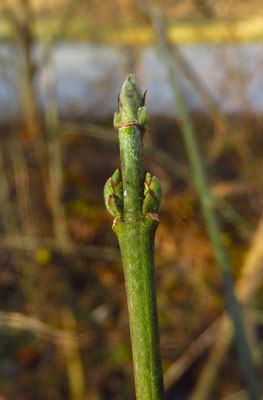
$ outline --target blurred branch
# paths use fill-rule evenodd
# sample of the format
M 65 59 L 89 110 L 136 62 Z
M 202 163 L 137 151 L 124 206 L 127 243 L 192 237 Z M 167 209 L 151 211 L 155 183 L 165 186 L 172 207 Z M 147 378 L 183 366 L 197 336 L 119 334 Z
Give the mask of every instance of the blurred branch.
M 239 279 L 236 284 L 237 295 L 240 301 L 247 306 L 251 303 L 262 284 L 263 264 L 263 248 L 262 244 L 263 230 L 263 216 L 259 222 L 258 227 L 252 239 L 251 244 L 244 262 L 240 278 Z M 230 321 L 227 319 L 226 321 L 222 320 L 220 327 L 220 334 L 217 335 L 216 341 L 211 351 L 208 359 L 203 369 L 197 384 L 190 400 L 205 400 L 210 398 L 220 367 L 233 340 L 233 330 L 232 332 Z
M 118 145 L 118 138 L 115 131 L 111 128 L 102 127 L 98 125 L 92 124 L 66 123 L 60 123 L 60 131 L 64 135 L 68 134 L 71 135 L 84 135 L 98 139 L 108 141 L 116 144 L 116 148 Z M 149 155 L 153 158 L 155 162 L 163 167 L 167 171 L 173 175 L 174 177 L 188 179 L 188 168 L 184 164 L 177 161 L 165 151 L 148 146 L 146 142 L 144 149 L 145 156 Z
M 10 197 L 9 181 L 5 170 L 3 157 L 2 150 L 2 145 L 0 148 L 0 188 L 1 186 L 0 195 L 0 212 L 1 218 L 4 228 L 5 234 L 12 235 L 17 233 L 18 229 L 16 218 Z
M 213 249 L 218 269 L 222 276 L 225 293 L 226 308 L 232 321 L 235 334 L 235 339 L 240 369 L 246 381 L 246 385 L 251 399 L 260 399 L 260 387 L 250 348 L 244 327 L 242 313 L 235 294 L 232 276 L 228 258 L 222 240 L 219 225 L 215 214 L 214 203 L 207 180 L 206 174 L 204 170 L 195 135 L 194 128 L 183 97 L 179 83 L 174 72 L 174 68 L 165 27 L 158 11 L 146 0 L 138 1 L 138 6 L 143 6 L 145 12 L 150 18 L 158 39 L 160 49 L 167 72 L 168 78 L 174 93 L 174 99 L 181 123 L 181 131 L 189 161 L 191 166 L 195 184 L 200 200 L 207 229 Z
M 195 387 L 189 399 L 190 400 L 205 400 L 209 399 L 213 388 L 218 378 L 219 368 L 223 361 L 225 357 L 227 351 L 233 339 L 233 331 L 231 322 L 225 314 L 221 320 L 217 334 L 214 338 L 215 342 L 210 352 L 209 357 L 205 365 L 202 370 L 201 374 Z
M 40 135 L 40 130 L 38 120 L 37 100 L 34 88 L 34 81 L 36 70 L 36 66 L 32 58 L 31 52 L 34 41 L 33 22 L 34 24 L 34 15 L 31 8 L 31 4 L 30 0 L 23 0 L 18 8 L 12 9 L 12 16 L 11 20 L 16 32 L 16 37 L 22 51 L 22 55 L 24 59 L 24 79 L 21 79 L 21 91 L 22 105 L 24 113 L 25 124 L 30 138 L 38 138 Z
M 54 70 L 50 59 L 47 72 L 48 74 L 46 88 L 46 102 L 45 115 L 47 134 L 48 161 L 49 175 L 49 183 L 48 198 L 51 211 L 53 216 L 54 228 L 54 232 L 56 241 L 61 243 L 62 248 L 71 246 L 65 214 L 61 199 L 61 195 L 63 187 L 63 174 L 62 155 L 61 146 L 58 128 L 59 123 L 58 120 L 58 111 L 56 97 L 54 87 Z
M 56 242 L 53 238 L 39 238 L 27 236 L 19 236 L 11 235 L 13 236 L 1 238 L 0 247 L 1 248 L 14 251 L 25 251 L 34 252 L 41 248 L 46 247 L 54 251 L 62 252 L 62 254 L 74 256 L 76 252 L 79 256 L 90 258 L 100 259 L 110 261 L 119 261 L 120 257 L 118 249 L 108 247 L 91 245 L 85 245 L 73 244 L 72 248 L 68 246 L 62 247 L 60 242 Z
M 180 69 L 183 75 L 189 80 L 199 96 L 200 96 L 201 100 L 211 115 L 215 125 L 215 134 L 209 149 L 208 154 L 208 161 L 210 162 L 214 161 L 221 153 L 221 151 L 224 146 L 231 138 L 233 133 L 233 129 L 227 117 L 221 112 L 216 100 L 206 87 L 201 78 L 195 71 L 187 60 L 183 55 L 180 50 L 176 44 L 174 44 L 171 50 L 176 64 Z
M 165 391 L 169 390 L 174 383 L 185 373 L 192 364 L 207 348 L 211 346 L 214 341 L 215 335 L 222 320 L 218 319 L 212 324 L 207 328 L 194 342 L 190 344 L 180 357 L 166 370 L 164 375 L 164 379 Z
M 53 45 L 56 37 L 50 33 L 47 38 L 42 38 L 44 45 L 44 61 L 46 65 L 46 78 L 47 78 L 45 91 L 46 97 L 45 118 L 47 134 L 48 161 L 49 175 L 49 182 L 48 199 L 53 218 L 54 226 L 55 241 L 61 244 L 61 249 L 71 248 L 71 243 L 64 208 L 61 200 L 61 196 L 63 189 L 63 170 L 62 151 L 59 133 L 59 114 L 55 89 L 55 69 L 52 60 Z M 68 0 L 67 4 L 64 7 L 57 33 L 62 34 L 68 30 L 70 25 L 75 7 L 83 2 L 83 0 Z
M 79 342 L 71 338 L 63 343 L 63 351 L 66 361 L 68 377 L 71 391 L 71 400 L 83 400 L 87 399 L 86 392 L 85 375 L 80 353 Z M 61 318 L 64 329 L 69 329 L 72 331 L 76 331 L 76 321 L 72 312 L 68 309 L 63 309 L 61 312 Z
M 248 400 L 248 397 L 245 391 L 244 390 L 240 390 L 242 391 L 239 391 L 231 395 L 225 397 L 220 400 Z
M 29 183 L 29 174 L 26 161 L 24 155 L 22 147 L 18 137 L 13 138 L 9 139 L 9 151 L 14 171 L 16 189 L 17 201 L 17 205 L 20 216 L 20 220 L 23 234 L 28 235 L 33 234 L 33 227 L 32 223 L 33 211 L 30 192 Z
M 13 28 L 16 33 L 16 39 L 22 53 L 23 65 L 23 75 L 20 81 L 20 89 L 21 105 L 23 110 L 24 128 L 27 136 L 31 142 L 35 161 L 38 167 L 40 176 L 44 189 L 47 187 L 46 182 L 46 170 L 45 166 L 46 146 L 42 133 L 39 115 L 38 104 L 35 89 L 35 76 L 37 71 L 37 67 L 32 55 L 32 49 L 35 42 L 34 30 L 35 16 L 31 4 L 31 0 L 24 0 L 19 3 L 17 7 L 9 8 L 8 13 L 9 19 L 13 26 Z
M 219 369 L 233 340 L 233 330 L 229 319 L 225 313 L 221 318 L 218 319 L 188 347 L 181 357 L 168 369 L 164 375 L 165 386 L 167 391 L 179 379 L 200 355 L 213 343 L 214 344 L 197 385 L 192 395 L 191 400 L 205 400 L 210 398 L 212 389 L 216 381 Z M 262 218 L 252 240 L 241 271 L 241 275 L 236 283 L 237 296 L 247 309 L 247 304 L 252 302 L 262 284 L 263 264 L 263 249 L 262 245 L 263 229 L 263 218 Z M 251 316 L 256 323 L 260 323 L 263 319 L 259 318 L 259 314 L 253 311 Z
M 76 343 L 81 346 L 87 346 L 89 342 L 87 333 L 83 334 L 79 334 L 72 332 L 55 328 L 47 324 L 36 319 L 19 313 L 13 312 L 4 312 L 0 311 L 0 327 L 3 329 L 8 329 L 23 330 L 28 332 L 33 333 L 42 338 L 56 344 L 61 345 L 65 345 L 69 344 Z

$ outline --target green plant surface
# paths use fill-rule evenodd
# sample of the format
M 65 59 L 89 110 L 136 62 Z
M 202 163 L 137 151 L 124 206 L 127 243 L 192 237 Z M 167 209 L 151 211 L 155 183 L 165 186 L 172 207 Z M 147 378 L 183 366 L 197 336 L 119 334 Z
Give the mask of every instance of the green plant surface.
M 144 105 L 145 95 L 142 95 L 136 76 L 131 74 L 126 79 L 122 87 L 119 99 L 119 110 L 114 117 L 114 126 L 118 130 L 120 147 L 121 173 L 117 170 L 105 185 L 104 192 L 106 207 L 115 218 L 113 225 L 113 229 L 119 241 L 124 269 L 128 307 L 136 392 L 137 400 L 163 400 L 164 394 L 160 350 L 156 298 L 154 276 L 154 240 L 155 232 L 159 222 L 157 213 L 161 198 L 161 186 L 157 178 L 147 172 L 144 179 L 142 152 L 142 137 L 148 121 L 147 111 Z

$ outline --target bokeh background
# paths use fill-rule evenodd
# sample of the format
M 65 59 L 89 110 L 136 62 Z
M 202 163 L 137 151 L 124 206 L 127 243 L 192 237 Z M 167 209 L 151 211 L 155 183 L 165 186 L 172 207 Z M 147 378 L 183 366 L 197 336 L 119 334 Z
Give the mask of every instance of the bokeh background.
M 145 168 L 160 178 L 164 192 L 156 241 L 156 277 L 161 343 L 167 399 L 213 400 L 247 399 L 224 309 L 222 282 L 216 267 L 180 134 L 180 122 L 165 58 L 158 43 L 167 46 L 188 109 L 192 118 L 219 217 L 223 240 L 229 256 L 238 296 L 244 307 L 245 322 L 259 371 L 262 377 L 263 304 L 262 299 L 263 255 L 263 221 L 261 217 L 263 202 L 263 150 L 262 123 L 263 101 L 263 22 L 261 1 L 211 0 L 165 0 L 161 1 L 103 0 L 0 0 L 0 276 L 0 334 L 0 400 L 89 400 L 134 399 L 134 386 L 123 272 L 116 238 L 111 230 L 112 219 L 105 210 L 102 194 L 105 181 L 119 165 L 117 133 L 112 129 L 112 115 L 117 109 L 117 97 L 122 83 L 128 73 L 135 72 L 147 94 L 146 104 L 150 114 L 150 126 L 145 136 Z

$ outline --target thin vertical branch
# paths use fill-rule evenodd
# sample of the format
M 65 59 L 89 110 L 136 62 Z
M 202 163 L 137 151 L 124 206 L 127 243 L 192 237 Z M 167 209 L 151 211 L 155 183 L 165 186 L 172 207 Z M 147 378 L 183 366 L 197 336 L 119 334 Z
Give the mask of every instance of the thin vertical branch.
M 216 339 L 214 343 L 210 352 L 209 357 L 202 371 L 197 384 L 189 399 L 190 400 L 206 400 L 210 398 L 211 394 L 216 382 L 217 382 L 219 369 L 226 355 L 227 350 L 232 342 L 234 334 L 231 323 L 230 319 L 225 315 L 224 315 L 216 335 Z
M 215 160 L 218 156 L 224 145 L 227 141 L 231 140 L 233 133 L 233 129 L 227 117 L 221 112 L 217 102 L 213 95 L 209 91 L 206 87 L 201 78 L 195 71 L 181 52 L 178 46 L 175 44 L 171 50 L 171 54 L 173 57 L 178 68 L 179 67 L 182 73 L 189 81 L 200 97 L 202 102 L 209 111 L 213 119 L 215 128 L 215 133 L 210 146 L 208 153 L 208 161 L 210 162 Z
M 236 285 L 237 294 L 240 301 L 248 307 L 254 298 L 262 284 L 263 262 L 263 249 L 262 245 L 263 231 L 263 217 L 261 217 L 256 231 L 252 239 L 251 245 L 244 261 L 244 266 L 240 277 Z M 203 369 L 197 384 L 190 400 L 205 400 L 210 398 L 214 385 L 216 381 L 216 377 L 233 338 L 233 331 L 231 328 L 230 321 L 228 320 L 225 322 L 221 321 L 220 333 L 223 329 L 222 335 L 218 335 L 215 343 L 211 350 L 209 357 Z
M 0 213 L 3 224 L 4 229 L 4 233 L 10 236 L 18 233 L 18 229 L 16 217 L 14 211 L 10 197 L 10 193 L 9 182 L 8 177 L 5 170 L 3 156 L 2 152 L 2 148 L 0 148 L 0 188 L 1 186 L 0 195 Z
M 58 127 L 58 112 L 56 98 L 54 90 L 54 71 L 51 61 L 48 66 L 47 74 L 46 97 L 45 117 L 46 121 L 47 136 L 49 179 L 49 190 L 48 194 L 49 202 L 53 217 L 55 238 L 62 248 L 65 248 L 70 245 L 70 241 L 68 231 L 65 214 L 61 200 L 61 195 L 63 187 L 63 168 L 61 146 Z
M 49 176 L 49 183 L 48 198 L 53 218 L 55 238 L 60 245 L 62 249 L 70 248 L 71 244 L 65 213 L 61 199 L 61 195 L 63 188 L 63 165 L 61 143 L 59 133 L 60 128 L 59 123 L 59 116 L 58 107 L 55 90 L 55 68 L 52 62 L 52 54 L 54 41 L 54 37 L 50 36 L 51 37 L 45 38 L 43 62 L 46 67 L 46 92 L 45 119 L 47 134 L 48 160 Z M 57 34 L 63 35 L 63 32 L 69 28 L 73 11 L 76 6 L 82 3 L 83 0 L 68 0 L 67 4 L 64 9 L 64 13 L 61 17 L 61 21 L 58 28 Z
M 76 321 L 73 314 L 68 308 L 62 310 L 61 317 L 63 328 L 66 331 L 72 332 L 72 337 L 68 336 L 64 342 L 62 342 L 63 353 L 65 357 L 67 370 L 71 393 L 71 400 L 86 400 L 86 387 L 84 374 L 80 350 L 80 346 L 74 337 L 74 333 L 76 332 Z
M 209 187 L 195 135 L 194 127 L 187 109 L 185 101 L 178 81 L 175 74 L 173 62 L 168 42 L 165 28 L 157 10 L 149 5 L 148 1 L 144 0 L 142 4 L 146 7 L 147 13 L 150 17 L 157 36 L 161 52 L 167 71 L 167 75 L 170 83 L 173 89 L 175 104 L 181 124 L 181 131 L 186 151 L 191 166 L 195 186 L 199 195 L 203 213 L 214 253 L 218 269 L 222 276 L 225 293 L 226 308 L 232 320 L 235 334 L 235 338 L 240 368 L 245 379 L 248 392 L 252 400 L 260 400 L 260 387 L 251 351 L 246 335 L 244 327 L 242 313 L 235 294 L 232 276 L 228 258 L 222 241 L 221 234 L 214 207 L 214 202 Z
M 29 175 L 27 165 L 19 138 L 11 138 L 9 141 L 9 145 L 11 160 L 13 165 L 15 180 L 17 200 L 18 208 L 20 216 L 20 221 L 23 235 L 33 235 L 33 226 L 32 222 L 33 215 L 33 211 L 29 186 Z
M 46 147 L 39 120 L 39 115 L 35 87 L 35 79 L 37 68 L 32 56 L 32 50 L 34 43 L 33 23 L 35 22 L 35 17 L 31 5 L 31 0 L 22 0 L 17 7 L 9 10 L 8 17 L 16 33 L 16 38 L 22 53 L 23 66 L 22 69 L 22 76 L 20 82 L 20 90 L 21 102 L 23 113 L 23 121 L 25 129 L 29 139 L 32 144 L 32 148 L 36 164 L 37 164 L 44 189 L 46 188 L 46 176 L 45 165 Z

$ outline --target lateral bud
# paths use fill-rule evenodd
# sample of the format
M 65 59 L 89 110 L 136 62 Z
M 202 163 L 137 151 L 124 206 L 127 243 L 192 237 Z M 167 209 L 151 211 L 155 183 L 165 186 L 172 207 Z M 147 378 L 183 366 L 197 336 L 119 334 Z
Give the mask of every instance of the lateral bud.
M 107 181 L 104 187 L 104 198 L 106 207 L 110 214 L 114 216 L 115 218 L 117 217 L 121 217 L 123 213 L 123 185 L 122 180 L 121 173 L 119 169 L 117 169 L 112 176 Z
M 160 204 L 162 196 L 162 190 L 160 182 L 157 177 L 147 172 L 145 177 L 144 188 L 144 196 L 142 208 L 143 215 L 146 215 L 147 213 L 156 214 L 158 211 Z

